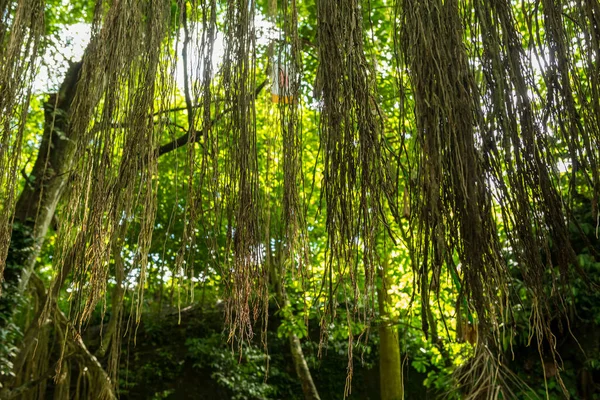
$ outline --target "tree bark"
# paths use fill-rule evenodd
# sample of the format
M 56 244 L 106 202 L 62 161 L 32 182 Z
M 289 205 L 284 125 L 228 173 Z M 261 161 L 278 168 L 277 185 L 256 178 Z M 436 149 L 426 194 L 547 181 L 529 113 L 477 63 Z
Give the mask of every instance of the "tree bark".
M 291 333 L 289 335 L 290 348 L 296 372 L 301 383 L 305 400 L 321 400 L 318 393 L 308 366 L 304 357 L 300 340 L 295 334 Z
M 65 334 L 69 335 L 69 323 L 67 318 L 55 302 L 50 302 L 51 312 L 47 314 L 49 318 L 39 318 L 47 313 L 41 313 L 41 309 L 36 314 L 24 337 L 20 352 L 14 364 L 14 371 L 18 374 L 23 368 L 31 352 L 35 351 L 36 347 L 36 339 L 39 331 L 47 324 L 53 324 Z M 112 381 L 101 365 L 96 357 L 91 354 L 80 337 L 74 337 L 64 341 L 64 345 L 70 354 L 79 354 L 78 360 L 90 371 L 91 376 L 95 377 L 93 384 L 95 385 L 93 389 L 97 391 L 95 395 L 97 399 L 110 400 L 116 399 L 113 389 Z M 45 304 L 49 295 L 47 292 L 43 282 L 37 275 L 32 274 L 31 279 L 32 285 L 37 295 L 40 304 Z M 22 389 L 18 388 L 11 389 L 11 385 L 4 385 L 3 389 L 0 393 L 0 398 L 13 398 L 14 392 L 18 392 Z M 30 383 L 26 383 L 27 388 L 32 387 Z
M 378 303 L 381 321 L 378 328 L 380 339 L 380 382 L 381 400 L 399 400 L 403 399 L 403 378 L 400 354 L 399 337 L 397 327 L 390 318 L 391 299 L 387 292 L 389 285 L 389 280 L 387 276 L 388 264 L 387 256 L 384 255 L 381 268 L 381 280 L 382 284 L 378 291 Z
M 302 350 L 300 339 L 293 332 L 289 332 L 288 337 L 290 345 L 290 349 L 295 369 L 303 391 L 305 400 L 320 400 L 318 392 Z M 290 303 L 283 289 L 280 271 L 277 264 L 272 261 L 272 254 L 269 246 L 267 246 L 267 255 L 266 259 L 269 264 L 269 272 L 271 284 L 277 302 L 280 307 L 289 307 Z M 270 237 L 269 220 L 267 223 L 267 233 L 266 237 Z M 281 247 L 278 252 L 281 254 Z
M 15 208 L 13 234 L 11 238 L 4 277 L 5 288 L 0 299 L 0 312 L 3 317 L 0 321 L 0 329 L 5 328 L 17 307 L 16 301 L 18 292 L 22 292 L 26 288 L 50 226 L 58 203 L 66 185 L 75 152 L 75 144 L 80 133 L 68 131 L 68 116 L 75 94 L 82 63 L 78 62 L 71 65 L 58 93 L 51 94 L 44 106 L 44 129 L 42 140 L 32 172 L 26 179 L 24 188 L 20 195 Z

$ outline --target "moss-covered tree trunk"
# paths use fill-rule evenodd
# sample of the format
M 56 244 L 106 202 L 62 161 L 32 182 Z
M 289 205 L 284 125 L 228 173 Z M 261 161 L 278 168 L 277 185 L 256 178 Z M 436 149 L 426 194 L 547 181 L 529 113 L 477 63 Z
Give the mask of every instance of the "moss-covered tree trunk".
M 401 363 L 398 331 L 397 327 L 393 322 L 389 311 L 392 306 L 391 301 L 391 297 L 388 293 L 389 285 L 389 280 L 387 276 L 388 264 L 388 259 L 384 256 L 381 268 L 381 286 L 378 290 L 378 303 L 380 315 L 380 321 L 378 330 L 380 338 L 380 387 L 382 400 L 398 400 L 403 399 L 402 367 Z
M 31 225 L 34 242 L 31 254 L 24 268 L 23 280 L 21 284 L 21 289 L 28 283 L 28 279 L 54 215 L 57 205 L 66 185 L 75 152 L 75 145 L 80 134 L 69 130 L 68 116 L 76 92 L 77 82 L 82 62 L 72 64 L 58 93 L 51 95 L 45 104 L 44 117 L 44 132 L 41 145 L 32 171 L 16 205 L 15 220 Z
M 47 372 L 39 376 L 27 376 L 28 381 L 22 381 L 22 372 L 33 355 L 44 349 L 37 349 L 40 332 L 50 323 L 57 335 L 68 335 L 71 328 L 68 320 L 56 304 L 59 292 L 71 270 L 72 262 L 67 263 L 49 290 L 34 272 L 36 261 L 39 256 L 59 202 L 68 185 L 73 166 L 76 162 L 76 146 L 85 133 L 70 126 L 71 109 L 75 99 L 83 62 L 78 62 L 71 65 L 58 92 L 49 96 L 44 106 L 44 129 L 41 142 L 33 168 L 17 201 L 14 217 L 14 228 L 9 249 L 5 274 L 5 288 L 0 299 L 0 330 L 8 329 L 14 313 L 18 308 L 19 293 L 25 290 L 28 286 L 33 288 L 39 303 L 37 310 L 19 345 L 19 351 L 13 363 L 13 370 L 17 375 L 13 377 L 8 376 L 2 383 L 3 389 L 0 398 L 11 398 L 26 390 L 48 379 Z M 76 354 L 78 362 L 91 373 L 96 399 L 115 399 L 112 381 L 97 359 L 88 350 L 82 340 L 75 335 L 70 341 L 65 339 L 59 361 L 60 366 L 68 368 L 64 361 Z M 121 286 L 117 284 L 116 295 L 118 299 L 122 298 Z M 57 393 L 62 393 L 59 388 L 64 379 L 55 381 Z M 70 260 L 74 259 L 70 253 L 66 258 Z
M 75 151 L 78 132 L 69 132 L 68 115 L 74 98 L 81 66 L 80 62 L 71 66 L 58 93 L 50 95 L 44 107 L 44 130 L 41 143 L 34 166 L 17 201 L 14 218 L 14 228 L 9 249 L 5 274 L 5 290 L 0 299 L 0 329 L 4 328 L 10 321 L 18 300 L 17 289 L 22 291 L 26 288 L 50 226 L 59 200 L 66 186 Z

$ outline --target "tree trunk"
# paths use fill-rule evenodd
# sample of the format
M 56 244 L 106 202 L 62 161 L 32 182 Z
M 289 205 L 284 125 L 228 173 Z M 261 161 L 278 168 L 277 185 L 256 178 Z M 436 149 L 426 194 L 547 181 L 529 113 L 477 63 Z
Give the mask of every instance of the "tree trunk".
M 9 248 L 4 277 L 5 288 L 0 299 L 0 329 L 3 329 L 10 323 L 12 316 L 18 307 L 18 293 L 26 288 L 50 226 L 59 200 L 65 188 L 74 156 L 75 144 L 79 133 L 71 132 L 67 137 L 68 127 L 68 115 L 74 98 L 82 62 L 71 64 L 58 93 L 50 95 L 44 106 L 44 129 L 42 140 L 32 172 L 26 179 L 24 188 L 20 195 L 15 208 L 14 227 Z
M 319 394 L 315 385 L 309 368 L 303 353 L 300 340 L 293 332 L 289 332 L 288 337 L 290 345 L 290 349 L 295 369 L 303 391 L 305 400 L 320 400 Z M 267 245 L 267 261 L 269 264 L 269 272 L 271 283 L 276 300 L 280 307 L 288 307 L 290 304 L 284 291 L 281 283 L 280 272 L 276 263 L 272 261 L 272 255 L 269 247 Z M 267 222 L 267 237 L 270 237 L 269 232 L 269 223 Z
M 74 157 L 76 144 L 80 132 L 70 132 L 68 120 L 71 105 L 74 98 L 82 62 L 78 62 L 71 65 L 58 93 L 49 96 L 49 100 L 45 103 L 44 122 L 44 131 L 41 145 L 33 169 L 17 202 L 14 220 L 26 225 L 32 226 L 33 244 L 30 254 L 23 268 L 23 272 L 19 286 L 22 291 L 26 287 L 47 232 L 55 213 L 56 207 L 65 188 Z
M 380 380 L 381 400 L 398 400 L 403 399 L 403 379 L 400 351 L 398 329 L 391 319 L 389 310 L 391 306 L 391 299 L 387 292 L 389 288 L 389 280 L 387 276 L 388 264 L 387 256 L 384 256 L 382 261 L 381 278 L 382 285 L 378 290 L 378 303 L 380 314 L 379 334 L 380 338 Z
M 305 400 L 320 400 L 320 398 L 312 378 L 310 371 L 303 354 L 300 339 L 295 334 L 291 333 L 289 335 L 290 348 L 296 372 L 301 383 Z
M 39 330 L 50 323 L 59 329 L 63 329 L 68 326 L 66 318 L 56 307 L 57 295 L 68 273 L 68 267 L 47 292 L 40 278 L 34 278 L 34 267 L 53 219 L 56 208 L 67 184 L 75 156 L 76 144 L 83 132 L 72 131 L 69 127 L 70 110 L 75 96 L 82 63 L 78 62 L 71 65 L 58 92 L 50 95 L 44 106 L 44 130 L 39 150 L 31 173 L 26 179 L 24 188 L 20 195 L 15 208 L 13 233 L 11 237 L 5 273 L 5 288 L 0 299 L 0 330 L 6 329 L 19 307 L 20 295 L 30 284 L 33 278 L 33 287 L 42 303 L 50 296 L 49 304 L 41 304 L 19 345 L 20 350 L 14 362 L 13 370 L 19 372 L 22 368 L 35 344 Z M 97 361 L 89 352 L 81 340 L 66 340 L 66 346 L 80 354 L 84 364 L 104 383 L 106 375 Z M 109 379 L 107 385 L 101 384 L 107 398 L 114 398 Z M 11 384 L 4 381 L 5 390 L 10 390 Z
M 21 350 L 14 363 L 14 371 L 18 374 L 22 371 L 32 352 L 37 350 L 36 339 L 41 329 L 50 323 L 63 334 L 69 337 L 59 341 L 58 347 L 62 343 L 64 353 L 58 363 L 63 366 L 64 354 L 78 354 L 77 358 L 83 368 L 87 368 L 90 374 L 90 390 L 94 390 L 95 399 L 112 400 L 116 399 L 113 388 L 113 384 L 111 379 L 102 367 L 97 358 L 91 354 L 80 337 L 76 336 L 72 331 L 68 319 L 58 307 L 55 301 L 50 303 L 51 310 L 47 314 L 40 311 L 36 314 L 23 339 Z M 42 309 L 47 302 L 47 297 L 52 295 L 46 289 L 42 280 L 33 273 L 30 278 Z M 24 389 L 20 387 L 12 388 L 14 382 L 4 382 L 3 388 L 0 392 L 0 398 L 14 398 Z M 45 375 L 33 380 L 37 383 L 41 383 L 41 379 L 45 379 L 49 376 Z M 28 381 L 24 386 L 27 390 L 33 386 Z M 50 368 L 52 376 L 59 371 Z M 45 318 L 39 318 L 44 314 Z

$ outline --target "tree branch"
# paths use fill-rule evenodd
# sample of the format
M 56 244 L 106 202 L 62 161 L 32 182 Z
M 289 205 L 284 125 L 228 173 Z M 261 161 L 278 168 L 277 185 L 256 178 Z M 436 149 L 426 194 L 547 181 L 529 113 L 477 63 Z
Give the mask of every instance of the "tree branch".
M 36 338 L 42 327 L 48 324 L 52 324 L 66 333 L 70 323 L 68 319 L 58 306 L 57 301 L 51 301 L 52 317 L 41 320 L 43 307 L 37 312 L 31 324 L 27 330 L 18 356 L 15 361 L 13 371 L 19 374 L 34 347 Z M 112 385 L 112 381 L 96 357 L 90 353 L 83 341 L 79 335 L 71 335 L 65 343 L 69 350 L 69 357 L 75 353 L 79 354 L 81 362 L 97 378 L 96 382 L 100 385 L 96 388 L 98 391 L 97 399 L 112 400 L 116 399 Z M 42 305 L 48 301 L 48 295 L 52 296 L 52 291 L 46 291 L 45 285 L 41 278 L 34 272 L 29 281 L 33 291 L 37 294 L 38 300 Z M 0 395 L 4 395 L 3 391 Z
M 190 41 L 190 35 L 187 20 L 187 2 L 184 1 L 182 13 L 183 11 L 182 19 L 183 17 L 184 39 L 182 54 L 184 71 L 184 93 L 187 111 L 188 123 L 189 129 L 191 130 L 193 126 L 193 107 L 190 90 L 190 83 L 188 67 L 188 48 Z
M 191 135 L 196 132 L 190 125 L 188 132 L 181 136 L 175 139 L 170 142 L 159 147 L 158 152 L 159 157 L 165 154 L 184 146 L 190 142 L 190 138 L 194 138 L 193 142 L 197 142 L 201 139 L 201 135 Z M 220 121 L 225 115 L 234 109 L 230 107 L 224 110 L 215 116 L 209 123 L 209 129 L 214 125 Z M 253 96 L 257 97 L 264 87 L 267 85 L 268 79 L 266 79 L 258 85 Z

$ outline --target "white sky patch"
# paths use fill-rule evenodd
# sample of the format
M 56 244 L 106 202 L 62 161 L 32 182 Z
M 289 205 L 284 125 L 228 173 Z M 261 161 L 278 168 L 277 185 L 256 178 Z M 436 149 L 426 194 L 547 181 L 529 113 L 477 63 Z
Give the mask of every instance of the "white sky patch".
M 191 39 L 188 48 L 188 75 L 191 81 L 192 87 L 195 87 L 202 79 L 204 72 L 204 60 L 206 48 L 200 48 L 200 44 L 202 37 L 202 32 L 196 29 L 190 32 Z M 185 35 L 182 27 L 179 32 L 179 36 L 176 44 L 177 50 L 176 76 L 175 78 L 176 84 L 180 92 L 184 94 L 185 80 L 183 56 L 183 51 Z M 213 77 L 221 66 L 225 51 L 224 44 L 224 39 L 221 32 L 217 32 L 215 40 L 213 44 L 212 65 L 211 64 Z
M 204 59 L 206 48 L 201 48 L 203 32 L 201 30 L 199 24 L 190 30 L 190 38 L 188 62 L 189 64 L 188 69 L 192 87 L 194 87 L 201 82 L 204 72 Z M 259 14 L 256 14 L 254 21 L 254 26 L 256 34 L 256 47 L 268 46 L 274 40 L 278 40 L 282 33 L 274 27 L 272 23 Z M 184 78 L 183 45 L 185 37 L 184 29 L 180 28 L 176 45 L 177 47 L 176 84 L 181 93 L 184 93 Z M 213 45 L 212 64 L 212 70 L 213 78 L 217 73 L 222 65 L 225 54 L 225 41 L 223 33 L 218 31 Z
M 69 62 L 76 62 L 80 61 L 90 40 L 91 32 L 91 25 L 83 23 L 79 23 L 71 25 L 65 25 L 62 30 L 58 33 L 58 42 L 48 47 L 42 57 L 41 66 L 33 85 L 33 89 L 34 93 L 47 93 L 56 91 L 60 86 L 69 67 Z
M 66 25 L 57 33 L 55 41 L 47 48 L 42 58 L 41 65 L 33 85 L 34 93 L 46 93 L 55 92 L 60 86 L 69 67 L 69 62 L 77 62 L 81 60 L 91 37 L 91 24 L 78 23 L 71 25 Z M 189 48 L 188 67 L 191 84 L 196 85 L 201 82 L 204 71 L 204 54 L 201 54 L 200 43 L 202 39 L 202 32 L 197 24 L 191 31 L 191 42 Z M 282 34 L 273 24 L 259 14 L 255 16 L 254 25 L 256 36 L 256 46 L 267 46 L 271 41 L 279 39 Z M 184 69 L 182 52 L 184 39 L 184 31 L 182 27 L 179 32 L 177 43 L 176 85 L 183 95 L 184 88 Z M 213 77 L 222 65 L 225 51 L 225 44 L 223 32 L 217 32 L 215 42 L 213 43 L 212 66 Z

